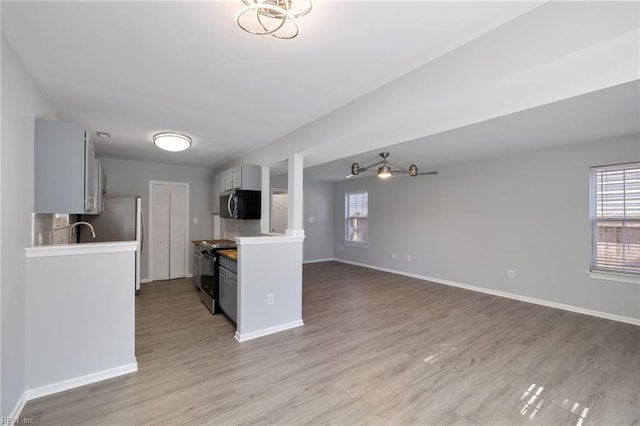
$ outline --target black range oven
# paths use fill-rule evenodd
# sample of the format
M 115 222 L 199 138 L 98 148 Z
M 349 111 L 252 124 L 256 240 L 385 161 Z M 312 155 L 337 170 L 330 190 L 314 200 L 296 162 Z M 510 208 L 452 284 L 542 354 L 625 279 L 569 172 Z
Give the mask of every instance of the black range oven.
M 201 274 L 200 279 L 201 288 L 200 289 L 200 297 L 202 302 L 212 314 L 216 314 L 220 312 L 218 301 L 218 269 L 219 257 L 218 250 L 234 248 L 238 246 L 233 242 L 218 242 L 203 245 L 205 249 L 201 251 L 202 254 L 200 270 Z

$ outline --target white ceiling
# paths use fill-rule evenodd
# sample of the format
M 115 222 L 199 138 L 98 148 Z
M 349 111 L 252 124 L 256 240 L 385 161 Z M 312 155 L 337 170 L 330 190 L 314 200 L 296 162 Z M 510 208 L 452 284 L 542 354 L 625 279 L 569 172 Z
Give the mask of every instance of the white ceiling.
M 640 134 L 640 81 L 635 81 L 505 116 L 415 140 L 378 149 L 305 169 L 305 177 L 313 180 L 336 181 L 344 179 L 350 172 L 350 165 L 355 161 L 364 167 L 380 160 L 379 152 L 386 151 L 390 153 L 389 160 L 406 169 L 411 164 L 416 164 L 420 171 L 436 170 L 439 165 L 501 156 L 517 152 L 523 152 L 614 137 Z M 356 178 L 374 176 L 376 168 Z M 640 158 L 640 137 L 638 143 Z
M 216 168 L 280 139 L 307 125 L 352 102 L 390 82 L 440 58 L 463 45 L 470 46 L 487 33 L 535 9 L 544 2 L 321 1 L 301 20 L 302 34 L 292 41 L 248 35 L 235 26 L 234 17 L 242 1 L 162 2 L 58 2 L 2 1 L 2 31 L 63 120 L 78 122 L 93 132 L 98 154 L 104 156 Z M 354 160 L 363 165 L 375 162 L 379 151 L 391 151 L 391 160 L 405 166 L 414 162 L 423 170 L 450 163 L 640 132 L 639 109 L 640 87 L 635 81 L 392 146 L 388 146 L 304 170 L 306 177 L 322 180 L 342 180 Z M 194 147 L 182 153 L 167 153 L 152 146 L 151 135 L 163 131 L 181 131 L 194 138 Z M 579 9 L 582 19 L 605 9 Z M 94 136 L 96 130 L 109 132 L 113 137 L 107 141 Z M 546 18 L 543 12 L 530 22 L 536 29 Z M 506 52 L 516 60 L 522 52 Z M 287 169 L 274 165 L 273 174 Z M 621 8 L 607 18 L 620 16 Z M 325 158 L 340 158 L 333 152 Z M 588 17 L 583 26 L 590 29 Z M 521 27 L 518 20 L 510 26 Z
M 235 26 L 234 17 L 242 2 L 238 0 L 202 2 L 12 2 L 2 1 L 2 31 L 63 120 L 78 122 L 91 131 L 107 131 L 113 137 L 108 140 L 96 139 L 98 155 L 215 168 L 269 143 L 538 6 L 542 2 L 430 2 L 318 1 L 311 13 L 301 19 L 302 32 L 298 38 L 289 41 L 246 34 Z M 163 152 L 151 145 L 151 135 L 161 131 L 181 131 L 195 139 L 192 149 L 175 155 Z M 418 149 L 420 143 L 405 146 Z

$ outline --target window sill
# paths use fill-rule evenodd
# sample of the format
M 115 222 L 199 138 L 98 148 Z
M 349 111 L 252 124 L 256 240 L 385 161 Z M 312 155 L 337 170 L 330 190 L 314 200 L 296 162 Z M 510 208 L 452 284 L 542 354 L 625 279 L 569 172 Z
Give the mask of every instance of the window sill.
M 365 242 L 361 243 L 349 241 L 345 241 L 345 246 L 360 247 L 366 248 L 368 247 L 368 243 Z
M 630 276 L 632 275 L 627 275 L 612 273 L 597 272 L 591 271 L 587 271 L 587 273 L 590 277 L 595 279 L 612 281 L 629 283 L 636 284 L 640 285 L 640 277 Z

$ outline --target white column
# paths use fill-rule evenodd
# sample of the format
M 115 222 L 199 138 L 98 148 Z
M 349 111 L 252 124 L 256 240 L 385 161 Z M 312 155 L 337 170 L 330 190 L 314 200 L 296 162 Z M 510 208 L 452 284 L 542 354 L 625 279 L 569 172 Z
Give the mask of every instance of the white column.
M 286 235 L 297 236 L 304 236 L 303 221 L 303 154 L 298 153 L 291 155 L 288 159 L 288 223 Z
M 271 199 L 270 176 L 270 167 L 264 166 L 263 165 L 261 173 L 261 189 L 262 193 L 261 202 L 261 220 L 260 225 L 261 233 L 270 233 L 270 222 L 271 204 L 270 206 Z

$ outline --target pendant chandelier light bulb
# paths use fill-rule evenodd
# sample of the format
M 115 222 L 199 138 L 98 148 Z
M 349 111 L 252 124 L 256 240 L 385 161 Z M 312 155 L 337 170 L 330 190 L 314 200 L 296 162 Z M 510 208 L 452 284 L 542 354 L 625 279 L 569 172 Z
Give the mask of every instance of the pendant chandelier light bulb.
M 385 179 L 388 178 L 392 176 L 392 171 L 390 166 L 386 164 L 384 164 L 378 169 L 377 173 L 377 177 Z
M 242 0 L 245 6 L 236 14 L 236 23 L 240 28 L 249 33 L 257 35 L 270 35 L 277 38 L 284 39 L 290 39 L 294 38 L 299 34 L 300 28 L 297 18 L 306 15 L 313 8 L 312 0 Z

